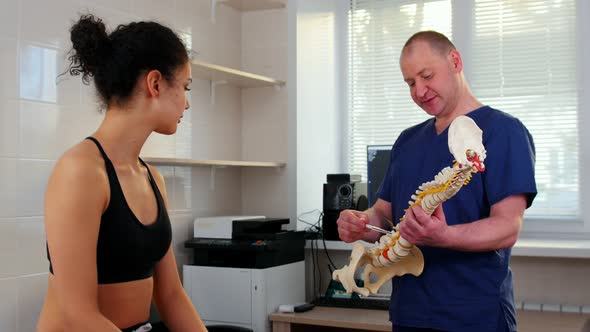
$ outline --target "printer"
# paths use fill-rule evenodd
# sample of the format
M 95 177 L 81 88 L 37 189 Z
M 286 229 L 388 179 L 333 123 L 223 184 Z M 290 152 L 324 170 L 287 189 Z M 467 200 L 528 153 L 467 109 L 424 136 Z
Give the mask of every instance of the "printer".
M 269 314 L 277 311 L 279 305 L 305 302 L 304 231 L 283 230 L 282 226 L 290 223 L 288 218 L 267 218 L 263 216 L 223 216 L 196 219 L 194 223 L 194 238 L 185 242 L 185 247 L 193 251 L 192 264 L 183 266 L 183 284 L 186 291 L 206 326 L 223 325 L 232 325 L 246 328 L 256 332 L 270 332 Z

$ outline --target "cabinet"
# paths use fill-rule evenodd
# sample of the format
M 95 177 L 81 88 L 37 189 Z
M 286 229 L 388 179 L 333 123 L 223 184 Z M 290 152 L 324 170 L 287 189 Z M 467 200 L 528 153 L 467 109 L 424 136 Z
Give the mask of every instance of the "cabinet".
M 271 332 L 268 316 L 277 310 L 279 305 L 284 304 L 304 303 L 305 285 L 305 270 L 303 261 L 293 263 L 262 269 L 235 268 L 189 265 L 183 265 L 183 279 L 186 292 L 198 311 L 205 325 L 230 325 L 239 326 L 251 329 L 255 332 Z

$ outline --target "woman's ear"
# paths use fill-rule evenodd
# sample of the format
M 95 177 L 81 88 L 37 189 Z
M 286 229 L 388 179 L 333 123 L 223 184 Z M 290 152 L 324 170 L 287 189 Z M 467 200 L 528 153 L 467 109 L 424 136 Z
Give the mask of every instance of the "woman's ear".
M 148 93 L 150 97 L 158 97 L 161 91 L 161 86 L 163 78 L 161 73 L 157 70 L 152 70 L 148 72 L 148 73 L 145 77 L 147 89 Z

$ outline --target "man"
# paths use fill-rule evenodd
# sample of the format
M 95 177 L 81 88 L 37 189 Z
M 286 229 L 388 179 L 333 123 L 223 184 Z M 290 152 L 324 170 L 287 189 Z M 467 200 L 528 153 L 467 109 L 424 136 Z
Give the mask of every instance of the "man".
M 390 312 L 394 332 L 417 331 L 516 331 L 516 325 L 511 272 L 509 266 L 511 248 L 517 240 L 522 223 L 524 210 L 530 206 L 536 194 L 534 174 L 534 145 L 531 135 L 518 119 L 483 104 L 474 97 L 464 77 L 461 55 L 444 35 L 433 31 L 422 31 L 412 36 L 403 47 L 400 58 L 401 71 L 415 103 L 433 118 L 402 131 L 393 146 L 387 174 L 377 194 L 378 199 L 374 206 L 364 212 L 349 210 L 342 211 L 337 222 L 341 240 L 348 242 L 362 239 L 374 243 L 381 235 L 363 227 L 368 223 L 384 228 L 388 227 L 387 220 L 400 221 L 411 197 L 420 184 L 432 180 L 435 174 L 445 167 L 452 165 L 453 157 L 448 148 L 447 128 L 456 117 L 465 115 L 473 119 L 483 131 L 483 143 L 487 151 L 486 170 L 482 173 L 475 173 L 470 183 L 461 189 L 458 194 L 438 207 L 431 217 L 418 205 L 407 211 L 405 221 L 400 224 L 400 234 L 423 251 L 425 263 L 424 272 L 418 277 L 407 275 L 394 278 Z

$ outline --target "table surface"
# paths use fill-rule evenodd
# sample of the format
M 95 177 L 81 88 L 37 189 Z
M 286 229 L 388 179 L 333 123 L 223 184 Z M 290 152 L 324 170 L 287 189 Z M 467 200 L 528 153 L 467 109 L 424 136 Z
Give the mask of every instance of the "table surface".
M 388 319 L 388 311 L 382 310 L 326 307 L 317 306 L 308 312 L 300 313 L 274 313 L 269 316 L 270 320 L 274 322 L 282 322 L 294 324 L 299 324 L 319 326 L 327 326 L 341 328 L 377 331 L 392 331 L 392 326 Z M 549 331 L 572 332 L 587 331 L 584 329 L 590 327 L 590 315 L 586 314 L 518 310 L 517 313 L 519 332 L 533 332 Z
M 317 306 L 313 309 L 303 313 L 275 313 L 270 315 L 270 320 L 274 322 L 284 322 L 298 324 L 304 324 L 318 326 L 325 326 L 377 331 L 391 331 L 392 327 L 391 323 L 389 319 L 388 311 L 384 310 L 354 309 L 356 308 L 341 308 Z

